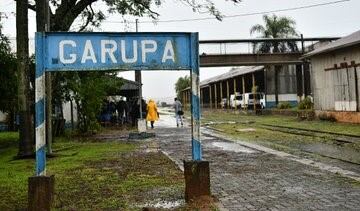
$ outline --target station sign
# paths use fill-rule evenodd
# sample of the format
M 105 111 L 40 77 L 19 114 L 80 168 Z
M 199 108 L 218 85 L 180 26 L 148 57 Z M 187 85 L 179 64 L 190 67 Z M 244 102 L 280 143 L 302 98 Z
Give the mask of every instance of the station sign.
M 45 72 L 64 71 L 104 71 L 159 70 L 190 70 L 191 80 L 191 102 L 192 154 L 193 160 L 201 160 L 202 156 L 200 137 L 200 97 L 199 74 L 199 50 L 198 33 L 169 32 L 151 33 L 147 32 L 141 33 L 99 33 L 89 32 L 85 33 L 67 32 L 37 32 L 35 36 L 36 56 L 35 87 L 35 119 L 36 135 L 36 176 L 46 175 L 46 132 L 45 128 L 46 122 L 45 103 L 45 83 L 46 81 Z
M 75 33 L 49 32 L 47 33 L 37 33 L 37 40 L 43 44 L 43 52 L 44 58 L 43 63 L 45 71 L 72 71 L 117 70 L 187 70 L 192 69 L 192 64 L 191 59 L 199 57 L 194 53 L 197 46 L 197 42 L 195 33 L 145 33 Z

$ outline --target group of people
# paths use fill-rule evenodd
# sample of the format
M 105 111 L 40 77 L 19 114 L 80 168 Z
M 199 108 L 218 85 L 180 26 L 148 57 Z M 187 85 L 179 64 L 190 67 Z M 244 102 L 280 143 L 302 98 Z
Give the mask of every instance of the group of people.
M 136 120 L 141 117 L 140 116 L 140 104 L 138 98 L 131 99 L 130 101 L 124 100 L 122 97 L 118 102 L 114 101 L 104 100 L 102 109 L 101 113 L 99 117 L 99 121 L 104 124 L 110 123 L 113 124 L 119 124 L 124 125 L 122 124 L 131 123 L 135 126 L 136 124 Z M 146 103 L 143 99 L 142 102 L 143 118 L 146 114 Z
M 135 98 L 129 101 L 125 101 L 124 99 L 119 99 L 121 100 L 117 102 L 111 101 L 104 101 L 103 108 L 99 120 L 100 122 L 105 123 L 121 124 L 122 125 L 131 122 L 134 127 L 137 123 L 137 119 L 141 118 L 146 117 L 146 121 L 149 121 L 151 128 L 154 128 L 154 124 L 159 118 L 159 114 L 157 106 L 154 100 L 150 99 L 147 104 L 142 98 L 141 104 L 139 98 Z M 176 124 L 178 128 L 180 124 L 183 127 L 183 120 L 182 116 L 184 115 L 181 102 L 175 97 L 173 107 L 175 112 L 176 120 Z M 140 118 L 140 105 L 142 111 L 142 115 Z

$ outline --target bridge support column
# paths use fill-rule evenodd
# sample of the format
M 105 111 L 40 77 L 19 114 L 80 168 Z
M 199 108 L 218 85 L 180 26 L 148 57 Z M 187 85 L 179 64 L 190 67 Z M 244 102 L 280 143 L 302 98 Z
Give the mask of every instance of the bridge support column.
M 220 103 L 222 103 L 223 95 L 223 83 L 224 82 L 220 81 Z M 221 107 L 221 104 L 220 105 Z
M 256 114 L 256 102 L 257 104 L 256 100 L 256 96 L 255 96 L 257 89 L 256 91 L 256 86 L 255 75 L 256 74 L 252 73 L 252 86 L 253 100 L 254 104 L 253 102 L 253 108 Z
M 217 87 L 215 82 L 214 86 L 215 98 L 215 109 L 217 109 Z
M 235 111 L 237 108 L 237 104 L 235 98 L 237 85 L 236 82 L 236 78 L 234 78 L 234 107 Z
M 209 86 L 209 97 L 210 105 L 210 109 L 212 109 L 213 108 L 212 103 L 212 92 L 211 83 Z
M 274 79 L 275 85 L 275 98 L 276 106 L 277 106 L 279 102 L 278 93 L 279 89 L 278 88 L 279 82 L 278 78 L 279 68 L 281 68 L 281 66 L 275 66 L 275 81 Z
M 226 81 L 227 93 L 227 104 L 226 106 L 229 110 L 230 93 L 229 95 L 229 80 Z
M 204 90 L 200 88 L 201 91 L 200 92 L 201 105 L 201 109 L 205 108 L 204 107 Z
M 185 89 L 184 94 L 184 106 L 186 110 L 187 108 L 187 92 Z
M 301 64 L 302 76 L 302 99 L 300 100 L 304 100 L 306 96 L 305 89 L 305 76 L 304 63 Z
M 245 92 L 245 76 L 242 76 L 242 94 L 246 93 Z M 247 107 L 246 108 L 247 110 Z

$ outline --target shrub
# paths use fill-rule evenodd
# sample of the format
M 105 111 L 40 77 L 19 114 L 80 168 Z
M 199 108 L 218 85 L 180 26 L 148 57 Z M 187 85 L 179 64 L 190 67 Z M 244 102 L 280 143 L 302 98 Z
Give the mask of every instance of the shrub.
M 307 97 L 299 103 L 298 108 L 298 109 L 302 110 L 306 110 L 311 109 L 313 108 L 313 104 L 311 98 L 309 97 Z
M 288 102 L 282 102 L 278 104 L 277 107 L 279 109 L 287 109 L 291 108 L 291 104 Z
M 324 113 L 320 113 L 318 116 L 319 119 L 325 121 L 327 121 L 336 122 L 336 118 L 331 114 Z

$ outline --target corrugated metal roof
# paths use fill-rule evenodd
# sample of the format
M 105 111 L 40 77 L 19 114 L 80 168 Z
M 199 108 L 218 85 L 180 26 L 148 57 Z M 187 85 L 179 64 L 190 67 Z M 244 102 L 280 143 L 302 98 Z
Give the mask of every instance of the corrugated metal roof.
M 120 89 L 121 91 L 126 90 L 138 90 L 139 88 L 139 83 L 134 81 L 125 79 L 123 78 L 118 78 L 124 82 L 124 83 Z
M 360 30 L 333 42 L 329 44 L 322 47 L 316 49 L 304 55 L 303 58 L 305 58 L 320 54 L 333 51 L 339 49 L 355 45 L 360 43 Z
M 200 86 L 203 87 L 209 85 L 209 84 L 221 81 L 232 78 L 238 76 L 254 72 L 263 70 L 264 68 L 264 66 L 243 66 L 245 67 L 233 68 L 230 71 L 220 75 L 207 79 L 201 82 L 200 81 Z

